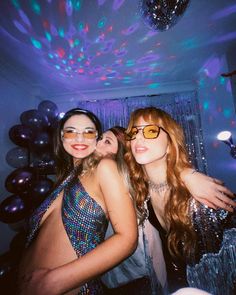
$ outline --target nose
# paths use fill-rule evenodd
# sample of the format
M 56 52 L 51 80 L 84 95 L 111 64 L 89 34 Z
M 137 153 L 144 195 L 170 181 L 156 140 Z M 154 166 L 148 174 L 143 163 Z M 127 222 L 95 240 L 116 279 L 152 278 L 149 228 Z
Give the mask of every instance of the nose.
M 77 133 L 76 140 L 78 142 L 83 142 L 84 140 L 84 138 L 83 133 Z
M 138 129 L 138 133 L 136 135 L 136 139 L 138 140 L 142 139 L 140 140 L 144 139 L 142 129 Z

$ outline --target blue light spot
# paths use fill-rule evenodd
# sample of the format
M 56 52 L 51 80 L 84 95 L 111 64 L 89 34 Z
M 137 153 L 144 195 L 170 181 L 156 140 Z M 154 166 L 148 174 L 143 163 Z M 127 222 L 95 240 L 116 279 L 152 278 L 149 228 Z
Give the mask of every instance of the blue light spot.
M 17 0 L 13 0 L 11 1 L 13 5 L 14 5 L 16 9 L 19 9 L 20 7 L 19 1 Z
M 42 48 L 42 44 L 38 41 L 32 37 L 31 40 L 32 43 L 35 48 L 40 49 Z
M 40 7 L 39 3 L 36 2 L 38 1 L 32 0 L 31 1 L 31 5 L 32 9 L 36 14 L 40 15 L 41 11 L 41 7 Z
M 78 46 L 80 43 L 81 42 L 77 39 L 75 39 L 74 42 L 74 46 Z
M 223 113 L 226 118 L 230 118 L 231 114 L 231 110 L 230 109 L 227 109 L 223 110 Z
M 72 1 L 73 3 L 73 8 L 78 11 L 79 9 L 80 11 L 81 5 L 80 1 Z
M 64 29 L 63 28 L 59 28 L 58 33 L 60 37 L 64 38 Z
M 153 83 L 149 85 L 148 84 L 148 88 L 154 89 L 159 87 L 160 85 L 160 83 Z
M 50 32 L 49 34 L 49 32 L 45 32 L 46 38 L 50 43 L 52 39 Z
M 225 78 L 224 77 L 220 77 L 220 84 L 223 85 L 225 84 Z
M 209 108 L 209 102 L 205 101 L 203 103 L 203 108 L 204 110 L 208 110 Z
M 80 32 L 81 31 L 84 29 L 84 24 L 82 22 L 78 24 L 78 28 Z
M 126 66 L 129 67 L 134 66 L 135 62 L 134 64 L 134 60 L 129 60 L 126 62 Z
M 98 24 L 98 28 L 101 28 L 105 26 L 106 22 L 106 18 L 104 17 L 100 20 L 99 20 Z

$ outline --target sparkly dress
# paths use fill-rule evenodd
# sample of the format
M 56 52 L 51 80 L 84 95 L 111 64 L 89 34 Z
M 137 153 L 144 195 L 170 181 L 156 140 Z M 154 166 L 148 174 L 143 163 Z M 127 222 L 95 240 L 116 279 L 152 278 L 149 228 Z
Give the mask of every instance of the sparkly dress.
M 34 212 L 29 221 L 29 233 L 27 237 L 26 247 L 30 244 L 35 237 L 39 229 L 40 222 L 43 216 L 54 200 L 58 197 L 60 192 L 64 189 L 61 214 L 64 227 L 70 241 L 78 257 L 79 258 L 95 248 L 99 244 L 104 240 L 106 229 L 107 229 L 108 221 L 103 210 L 97 202 L 88 195 L 77 177 L 76 178 L 73 173 L 64 180 Z M 93 295 L 102 294 L 102 288 L 99 280 L 92 280 L 80 287 L 79 295 L 88 294 Z
M 201 289 L 215 295 L 231 295 L 236 294 L 236 212 L 230 213 L 222 209 L 218 210 L 211 209 L 204 205 L 200 204 L 195 200 L 191 198 L 189 210 L 191 217 L 193 226 L 197 236 L 197 244 L 188 258 L 186 256 L 186 264 L 173 260 L 168 250 L 166 234 L 160 224 L 150 203 L 149 204 L 149 220 L 159 231 L 163 245 L 163 251 L 166 262 L 168 283 L 171 292 L 179 288 L 188 286 Z

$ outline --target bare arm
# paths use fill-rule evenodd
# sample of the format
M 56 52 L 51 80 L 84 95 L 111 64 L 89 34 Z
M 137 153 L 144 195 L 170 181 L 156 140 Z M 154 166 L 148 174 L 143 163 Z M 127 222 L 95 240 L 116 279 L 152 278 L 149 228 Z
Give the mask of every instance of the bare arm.
M 135 249 L 137 245 L 137 227 L 136 216 L 132 201 L 125 187 L 121 177 L 118 172 L 116 164 L 113 160 L 109 159 L 102 160 L 97 169 L 98 178 L 101 190 L 103 194 L 110 220 L 114 229 L 114 235 L 90 252 L 78 259 L 52 270 L 39 270 L 34 273 L 23 292 L 23 294 L 32 294 L 32 289 L 34 294 L 62 294 L 81 285 L 111 268 L 120 262 L 132 253 Z
M 233 212 L 233 207 L 236 207 L 236 202 L 231 199 L 235 196 L 230 190 L 223 185 L 222 181 L 208 176 L 202 173 L 198 172 L 193 173 L 194 169 L 185 169 L 181 174 L 182 181 L 183 181 L 193 197 L 201 203 L 206 205 L 211 208 L 217 209 L 218 208 L 222 208 L 228 211 Z

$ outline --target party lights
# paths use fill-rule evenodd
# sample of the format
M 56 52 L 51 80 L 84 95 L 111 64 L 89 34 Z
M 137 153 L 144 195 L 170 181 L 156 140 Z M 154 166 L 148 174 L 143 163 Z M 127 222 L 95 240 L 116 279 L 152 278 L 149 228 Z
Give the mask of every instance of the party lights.
M 218 132 L 217 139 L 223 142 L 228 145 L 229 145 L 230 149 L 230 153 L 233 158 L 236 159 L 236 147 L 234 143 L 233 142 L 232 135 L 230 131 L 221 131 L 219 134 Z

